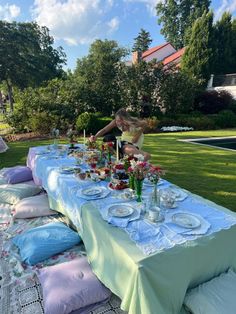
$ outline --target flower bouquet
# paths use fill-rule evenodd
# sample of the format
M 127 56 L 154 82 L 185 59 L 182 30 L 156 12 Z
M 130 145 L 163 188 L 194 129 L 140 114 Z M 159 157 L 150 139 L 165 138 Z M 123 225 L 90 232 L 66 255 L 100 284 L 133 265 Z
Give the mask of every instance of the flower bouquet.
M 150 165 L 149 172 L 148 170 L 147 176 L 146 176 L 150 183 L 151 183 L 155 186 L 154 187 L 152 198 L 153 206 L 159 208 L 160 206 L 160 197 L 157 189 L 157 185 L 162 175 L 164 175 L 164 170 L 159 166 Z
M 130 188 L 135 188 L 137 196 L 137 201 L 140 202 L 142 201 L 142 197 L 141 199 L 142 193 L 142 189 L 143 181 L 147 174 L 149 170 L 149 163 L 142 161 L 136 160 L 138 161 L 132 160 L 130 162 L 131 166 L 128 168 L 128 172 L 130 176 L 130 180 L 131 182 L 129 182 L 130 186 L 131 184 L 135 185 L 132 187 L 131 185 Z M 131 180 L 133 180 L 133 183 L 132 181 Z

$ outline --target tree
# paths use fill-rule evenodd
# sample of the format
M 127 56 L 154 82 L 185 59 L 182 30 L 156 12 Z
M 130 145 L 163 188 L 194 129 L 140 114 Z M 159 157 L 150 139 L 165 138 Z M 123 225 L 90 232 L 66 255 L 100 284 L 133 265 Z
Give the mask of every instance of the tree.
M 120 63 L 118 69 L 118 74 L 116 80 L 116 84 L 119 90 L 119 94 L 121 98 L 121 102 L 125 107 L 130 109 L 136 113 L 140 113 L 142 110 L 143 100 L 147 98 L 150 103 L 150 109 L 149 111 L 151 115 L 156 115 L 159 111 L 159 97 L 160 81 L 162 78 L 164 73 L 162 64 L 157 62 L 155 60 L 148 62 L 142 61 L 131 66 L 127 66 L 123 63 Z
M 232 21 L 232 16 L 229 12 L 224 12 L 220 20 L 215 23 L 214 30 L 215 34 L 214 47 L 215 52 L 214 59 L 214 74 L 218 74 L 235 73 L 236 71 L 236 57 L 235 59 L 236 52 L 236 48 L 235 44 L 236 40 L 236 30 L 234 24 L 236 25 L 234 21 Z
M 158 19 L 158 25 L 162 24 L 161 32 L 164 36 L 167 41 L 174 45 L 175 48 L 178 49 L 183 47 L 188 44 L 190 37 L 190 30 L 194 22 L 197 18 L 202 16 L 203 12 L 209 10 L 211 0 L 165 0 L 158 3 L 156 7 Z
M 138 36 L 135 38 L 134 39 L 135 41 L 132 50 L 133 52 L 138 51 L 142 52 L 147 51 L 152 41 L 151 36 L 150 38 L 150 33 L 142 28 L 141 29 Z
M 181 64 L 182 69 L 186 71 L 191 76 L 199 81 L 200 85 L 204 86 L 210 77 L 213 54 L 213 48 L 212 50 L 213 40 L 213 13 L 205 11 L 201 17 L 197 19 L 193 26 L 189 44 L 186 48 Z
M 39 86 L 43 82 L 51 79 L 55 77 L 61 77 L 63 74 L 62 66 L 65 62 L 65 55 L 61 47 L 55 50 L 52 46 L 54 42 L 53 38 L 49 34 L 49 30 L 45 27 L 41 27 L 36 23 L 16 23 L 18 22 L 9 23 L 5 21 L 0 21 L 0 82 L 6 82 L 7 85 L 11 109 L 13 111 L 12 87 L 16 86 L 22 89 L 28 86 Z
M 80 97 L 85 106 L 86 110 L 95 112 L 99 111 L 109 116 L 119 105 L 120 97 L 115 80 L 117 73 L 117 65 L 127 53 L 127 50 L 118 46 L 117 42 L 112 40 L 97 40 L 91 45 L 88 56 L 77 60 L 77 66 L 74 74 L 77 81 L 80 82 L 81 88 L 81 92 Z

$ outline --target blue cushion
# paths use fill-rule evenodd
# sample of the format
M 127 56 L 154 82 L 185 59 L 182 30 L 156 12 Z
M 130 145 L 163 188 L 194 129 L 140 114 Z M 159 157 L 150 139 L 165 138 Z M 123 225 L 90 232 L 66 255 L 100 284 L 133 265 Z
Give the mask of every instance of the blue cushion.
M 81 239 L 79 235 L 61 222 L 55 222 L 31 229 L 13 238 L 13 243 L 19 248 L 22 261 L 30 265 L 34 265 L 47 259 L 54 255 L 64 251 L 79 243 Z

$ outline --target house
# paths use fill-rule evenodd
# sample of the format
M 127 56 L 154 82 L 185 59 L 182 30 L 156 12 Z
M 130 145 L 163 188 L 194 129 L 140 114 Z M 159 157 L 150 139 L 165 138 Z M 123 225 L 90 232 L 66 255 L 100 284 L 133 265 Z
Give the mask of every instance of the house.
M 171 43 L 164 43 L 164 44 L 153 47 L 142 53 L 138 51 L 133 53 L 132 56 L 132 63 L 135 63 L 141 61 L 139 60 L 143 60 L 147 62 L 152 61 L 154 58 L 158 61 L 162 61 L 164 66 L 167 67 L 174 65 L 178 67 L 180 66 L 181 57 L 183 56 L 185 49 L 186 48 L 183 48 L 177 51 L 176 50 Z
M 218 75 L 214 75 L 212 74 L 210 79 L 208 83 L 207 90 L 211 91 L 212 90 L 222 91 L 223 90 L 228 91 L 233 97 L 236 101 L 236 73 L 232 74 Z

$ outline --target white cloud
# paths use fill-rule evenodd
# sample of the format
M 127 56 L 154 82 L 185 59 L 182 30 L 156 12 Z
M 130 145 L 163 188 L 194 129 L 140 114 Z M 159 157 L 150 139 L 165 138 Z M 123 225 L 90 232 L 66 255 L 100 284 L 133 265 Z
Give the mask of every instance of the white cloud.
M 48 27 L 52 35 L 57 39 L 61 39 L 71 45 L 87 44 L 99 37 L 103 37 L 107 34 L 118 29 L 119 25 L 119 21 L 115 16 L 114 18 L 106 19 L 106 15 L 111 9 L 113 5 L 113 0 L 69 0 L 35 0 L 32 10 L 33 16 L 40 25 L 44 25 Z
M 109 28 L 109 33 L 111 33 L 115 31 L 119 28 L 119 19 L 116 17 L 115 17 L 111 19 L 107 24 Z
M 226 11 L 228 12 L 235 13 L 236 9 L 236 0 L 222 0 L 220 7 L 216 10 L 215 15 L 215 19 L 217 20 L 221 18 L 222 13 Z
M 16 17 L 20 15 L 20 7 L 14 4 L 10 5 L 8 4 L 4 4 L 6 5 L 0 5 L 0 18 L 1 20 L 10 21 L 14 20 Z
M 155 9 L 158 2 L 160 2 L 163 0 L 123 0 L 124 2 L 141 3 L 145 4 L 146 7 L 150 14 L 154 16 L 156 15 L 156 9 Z

